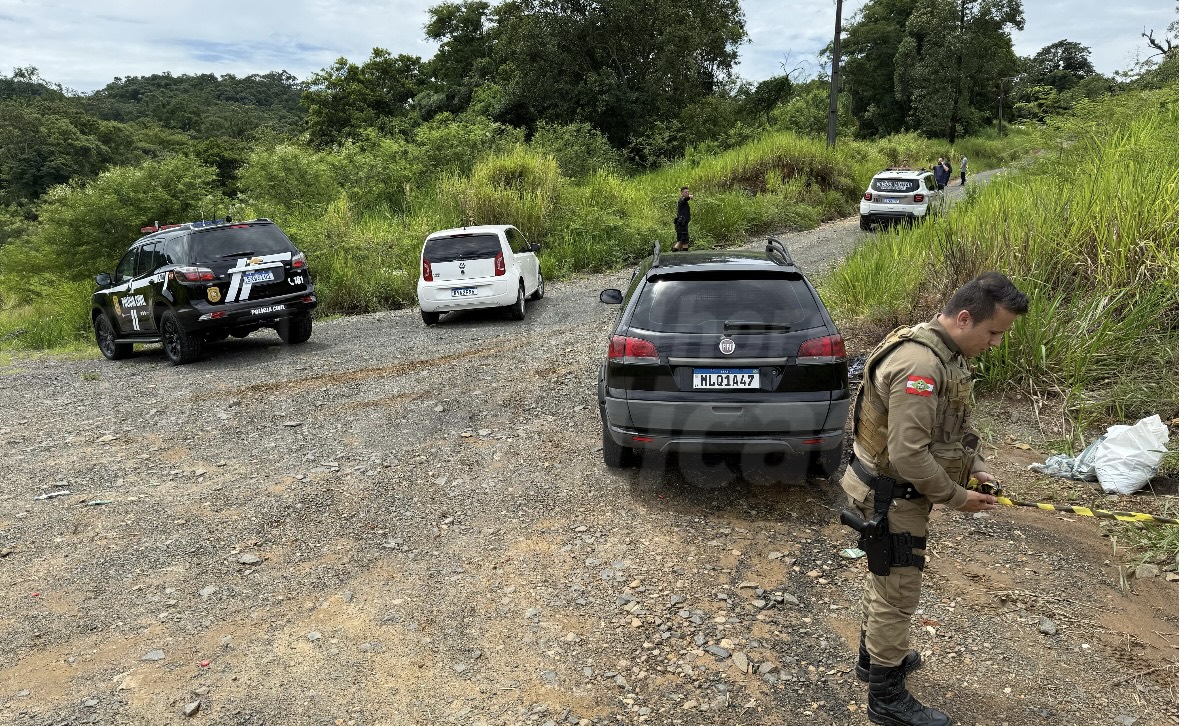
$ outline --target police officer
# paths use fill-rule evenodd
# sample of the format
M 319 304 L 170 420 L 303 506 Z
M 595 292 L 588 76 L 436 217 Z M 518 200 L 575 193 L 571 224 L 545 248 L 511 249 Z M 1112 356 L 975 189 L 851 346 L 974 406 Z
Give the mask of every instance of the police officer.
M 967 513 L 995 509 L 995 497 L 963 488 L 971 475 L 981 482 L 992 480 L 977 452 L 978 436 L 968 428 L 973 376 L 967 360 L 999 344 L 1016 319 L 1028 310 L 1028 299 L 1005 275 L 988 271 L 960 287 L 933 321 L 896 329 L 868 356 L 855 408 L 853 456 L 841 482 L 853 508 L 865 519 L 886 511 L 890 567 L 885 575 L 869 573 L 862 602 L 863 617 L 857 675 L 869 683 L 868 716 L 873 723 L 895 726 L 941 726 L 951 724 L 946 714 L 921 704 L 906 690 L 905 675 L 921 666 L 920 654 L 908 649 L 910 622 L 920 594 L 928 520 L 933 504 L 941 504 Z M 892 499 L 877 507 L 878 496 Z

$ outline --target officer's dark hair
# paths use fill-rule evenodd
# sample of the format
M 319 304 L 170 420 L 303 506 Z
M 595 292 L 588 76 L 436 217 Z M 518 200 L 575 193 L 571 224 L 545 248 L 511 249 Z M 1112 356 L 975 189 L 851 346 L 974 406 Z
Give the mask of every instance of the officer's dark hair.
M 956 316 L 962 310 L 968 311 L 975 323 L 990 319 L 994 314 L 997 305 L 1016 315 L 1026 314 L 1029 306 L 1028 298 L 1002 273 L 991 271 L 982 274 L 971 280 L 957 290 L 941 312 L 948 317 Z
M 682 186 L 680 189 L 681 192 L 687 190 L 689 190 L 689 187 L 687 186 Z

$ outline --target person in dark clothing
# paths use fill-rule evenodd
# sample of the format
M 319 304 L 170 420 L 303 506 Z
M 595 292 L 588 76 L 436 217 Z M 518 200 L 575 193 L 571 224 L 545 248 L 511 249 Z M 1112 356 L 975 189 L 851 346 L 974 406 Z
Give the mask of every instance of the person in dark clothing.
M 935 180 L 938 190 L 942 190 L 948 185 L 950 176 L 947 165 L 943 157 L 939 157 L 934 169 L 934 174 Z
M 681 187 L 674 224 L 676 233 L 676 242 L 671 250 L 687 250 L 690 246 L 690 242 L 688 232 L 688 227 L 690 220 L 690 207 L 689 202 L 693 197 L 690 193 L 688 186 Z

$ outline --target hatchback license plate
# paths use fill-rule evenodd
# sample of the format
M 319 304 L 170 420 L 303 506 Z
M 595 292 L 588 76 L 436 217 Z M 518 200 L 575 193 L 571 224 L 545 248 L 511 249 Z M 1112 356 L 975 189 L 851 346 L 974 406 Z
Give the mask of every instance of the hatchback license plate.
M 461 297 L 474 296 L 478 293 L 475 287 L 464 287 L 462 288 L 452 288 L 452 297 Z
M 261 270 L 257 271 L 252 271 L 243 273 L 243 281 L 248 284 L 255 284 L 274 281 L 275 277 L 273 271 L 269 270 Z
M 898 198 L 886 198 L 885 197 L 884 202 L 888 204 L 899 204 L 901 200 Z
M 759 371 L 755 369 L 693 369 L 693 389 L 756 389 L 760 387 L 760 378 Z

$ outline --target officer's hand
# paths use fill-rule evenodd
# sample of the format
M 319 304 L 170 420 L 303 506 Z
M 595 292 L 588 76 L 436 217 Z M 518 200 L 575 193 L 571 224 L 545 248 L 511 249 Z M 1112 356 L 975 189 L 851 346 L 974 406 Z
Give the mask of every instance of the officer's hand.
M 971 490 L 967 490 L 968 497 L 966 503 L 957 509 L 960 511 L 967 512 L 975 512 L 986 511 L 996 509 L 997 505 L 997 501 L 994 496 Z

